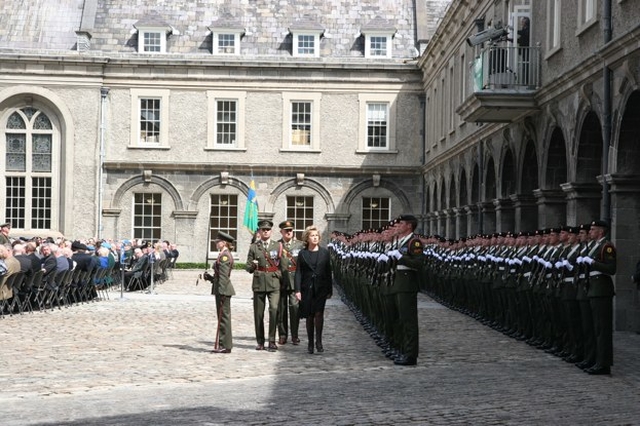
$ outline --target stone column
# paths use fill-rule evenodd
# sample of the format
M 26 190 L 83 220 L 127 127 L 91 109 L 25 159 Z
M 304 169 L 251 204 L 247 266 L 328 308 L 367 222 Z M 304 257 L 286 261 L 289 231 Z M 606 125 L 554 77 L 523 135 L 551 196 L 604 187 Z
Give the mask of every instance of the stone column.
M 455 223 L 454 224 L 455 215 L 453 209 L 447 209 L 443 211 L 444 220 L 444 224 L 445 234 L 451 238 L 455 238 L 456 234 Z
M 117 208 L 105 208 L 102 210 L 103 222 L 103 235 L 108 235 L 119 238 L 129 238 L 130 231 L 124 232 L 124 230 L 118 229 L 119 217 L 121 213 L 121 209 Z
M 551 190 L 535 189 L 534 194 L 538 207 L 538 224 L 540 228 L 552 227 L 556 227 L 560 225 L 566 224 L 567 220 L 566 207 L 566 198 L 564 192 L 560 190 Z
M 497 231 L 502 232 L 515 231 L 514 206 L 512 200 L 509 198 L 505 198 L 501 199 L 497 199 L 493 200 L 493 204 L 495 207 L 496 225 Z
M 538 211 L 535 198 L 532 194 L 515 194 L 510 197 L 514 206 L 515 231 L 530 231 L 538 229 Z
M 464 206 L 464 213 L 466 217 L 466 235 L 474 235 L 479 233 L 478 209 L 477 205 L 469 204 L 471 205 Z
M 212 259 L 212 255 L 215 250 L 211 250 L 209 239 L 209 225 L 208 212 L 204 212 L 204 217 L 198 222 L 197 220 L 198 210 L 176 210 L 172 212 L 175 222 L 175 236 L 166 236 L 164 237 L 177 244 L 181 260 L 189 259 L 193 262 L 204 262 Z
M 434 212 L 430 212 L 426 214 L 426 226 L 425 230 L 429 236 L 437 233 L 437 216 Z
M 348 222 L 351 216 L 351 213 L 326 213 L 325 218 L 327 221 L 327 230 L 329 233 L 335 231 L 349 232 L 348 226 Z
M 481 229 L 484 234 L 496 232 L 496 219 L 495 208 L 492 202 L 479 202 L 478 207 L 482 213 L 482 218 Z
M 455 233 L 454 237 L 459 238 L 468 236 L 467 224 L 466 220 L 467 218 L 466 211 L 462 208 L 454 208 L 453 213 L 455 217 L 454 222 L 455 220 Z
M 616 330 L 640 332 L 640 308 L 639 293 L 630 277 L 635 271 L 635 266 L 640 258 L 640 224 L 638 220 L 640 213 L 640 175 L 614 175 L 605 176 L 610 186 L 611 202 L 611 227 L 610 238 L 616 247 L 617 259 L 617 272 L 614 279 L 616 293 L 614 309 L 615 313 L 614 322 Z
M 600 206 L 602 195 L 602 188 L 600 184 L 596 183 L 572 183 L 566 183 L 561 185 L 562 190 L 565 192 L 567 201 L 567 223 L 571 225 L 577 225 L 590 222 L 592 219 L 600 217 Z

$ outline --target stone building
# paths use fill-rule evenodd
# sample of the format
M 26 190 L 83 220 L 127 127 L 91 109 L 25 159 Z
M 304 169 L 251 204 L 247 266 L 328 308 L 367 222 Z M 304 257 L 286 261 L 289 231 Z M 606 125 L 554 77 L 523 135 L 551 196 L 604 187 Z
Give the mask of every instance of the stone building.
M 238 238 L 237 257 L 243 261 L 251 234 L 241 226 L 250 186 L 254 181 L 261 218 L 294 220 L 298 233 L 312 222 L 327 231 L 375 227 L 402 212 L 421 210 L 422 179 L 420 173 L 424 99 L 417 59 L 450 1 L 384 1 L 295 0 L 290 2 L 205 0 L 199 1 L 108 0 L 29 0 L 16 7 L 13 1 L 0 1 L 0 130 L 5 141 L 0 147 L 2 218 L 12 223 L 14 236 L 59 232 L 70 238 L 84 237 L 165 239 L 178 243 L 182 261 L 202 261 L 214 251 L 209 238 L 221 229 Z
M 600 218 L 611 221 L 611 239 L 618 249 L 618 272 L 616 278 L 615 323 L 618 330 L 640 330 L 640 304 L 637 290 L 630 277 L 640 256 L 640 92 L 640 11 L 636 2 L 628 0 L 524 0 L 486 1 L 452 2 L 420 60 L 426 99 L 425 159 L 422 169 L 425 185 L 424 227 L 426 231 L 456 238 L 480 232 L 531 230 L 563 224 L 576 225 Z M 522 30 L 525 22 L 529 24 L 524 39 Z

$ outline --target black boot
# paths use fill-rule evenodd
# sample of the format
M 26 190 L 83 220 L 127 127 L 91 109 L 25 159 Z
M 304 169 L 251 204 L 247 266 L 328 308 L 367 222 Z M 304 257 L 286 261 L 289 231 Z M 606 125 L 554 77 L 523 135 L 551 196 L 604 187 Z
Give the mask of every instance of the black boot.
M 306 326 L 308 338 L 308 353 L 313 355 L 314 351 L 314 318 L 312 317 L 307 317 L 306 320 Z
M 324 323 L 323 313 L 316 313 L 314 318 L 315 322 L 316 344 L 316 348 L 318 353 L 324 352 L 322 341 L 323 321 Z

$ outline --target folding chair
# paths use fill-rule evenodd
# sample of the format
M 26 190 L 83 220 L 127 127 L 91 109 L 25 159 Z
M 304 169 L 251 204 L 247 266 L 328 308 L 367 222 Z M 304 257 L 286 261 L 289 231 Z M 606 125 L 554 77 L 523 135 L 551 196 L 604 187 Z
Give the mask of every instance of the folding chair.
M 25 273 L 21 271 L 9 277 L 7 284 L 13 289 L 13 298 L 11 299 L 11 303 L 9 307 L 9 311 L 10 315 L 16 312 L 22 314 L 22 304 L 21 300 L 22 294 L 22 286 L 25 279 Z

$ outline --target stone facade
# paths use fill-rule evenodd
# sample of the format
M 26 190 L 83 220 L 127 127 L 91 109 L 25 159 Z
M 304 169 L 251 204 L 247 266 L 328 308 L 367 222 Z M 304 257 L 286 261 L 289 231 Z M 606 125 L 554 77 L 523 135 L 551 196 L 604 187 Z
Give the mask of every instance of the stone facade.
M 178 243 L 182 261 L 203 261 L 206 249 L 212 196 L 236 196 L 233 231 L 238 237 L 237 258 L 244 261 L 250 235 L 241 225 L 250 182 L 254 178 L 261 219 L 285 220 L 293 197 L 311 197 L 314 207 L 304 220 L 318 224 L 327 235 L 330 230 L 355 231 L 363 226 L 363 197 L 384 198 L 390 205 L 383 217 L 421 210 L 423 188 L 421 178 L 424 97 L 417 57 L 434 32 L 450 1 L 367 1 L 363 2 L 306 0 L 284 3 L 263 0 L 237 3 L 220 0 L 160 2 L 147 0 L 123 1 L 30 0 L 16 10 L 7 1 L 0 6 L 0 128 L 6 141 L 0 147 L 0 155 L 8 160 L 15 150 L 26 149 L 26 172 L 3 167 L 0 171 L 5 176 L 0 195 L 8 203 L 1 215 L 13 221 L 22 214 L 26 220 L 23 227 L 13 225 L 12 233 L 30 235 L 60 232 L 68 237 L 130 238 L 148 221 L 161 224 L 160 238 Z M 37 213 L 49 217 L 49 226 L 38 225 L 30 207 L 38 205 L 34 193 L 36 172 L 28 168 L 37 154 L 30 143 L 20 149 L 19 137 L 4 125 L 14 113 L 26 118 L 34 111 L 51 119 L 51 168 L 45 176 L 51 179 L 50 193 L 43 198 L 52 206 Z M 388 107 L 383 125 L 387 134 L 384 149 L 368 147 L 368 105 L 372 103 Z M 216 115 L 217 108 L 228 99 L 236 105 L 233 142 L 227 145 L 218 144 L 216 123 L 228 116 Z M 309 146 L 295 146 L 293 103 L 312 108 Z M 139 217 L 137 202 L 161 203 L 155 219 Z M 298 32 L 314 42 L 312 55 L 295 53 Z M 239 48 L 233 55 L 220 51 L 219 36 L 229 36 Z M 26 176 L 24 197 L 6 184 Z M 7 207 L 23 200 L 26 207 L 21 214 Z M 38 137 L 28 123 L 26 133 L 27 142 Z M 369 46 L 383 49 L 382 55 L 367 54 Z M 371 37 L 387 40 L 376 46 Z M 148 46 L 158 52 L 144 52 Z
M 450 8 L 420 60 L 426 91 L 427 140 L 425 153 L 427 165 L 423 169 L 427 202 L 424 226 L 427 231 L 455 238 L 481 232 L 530 230 L 563 224 L 576 225 L 601 217 L 612 222 L 611 237 L 618 250 L 618 272 L 616 278 L 616 329 L 640 331 L 640 305 L 636 288 L 629 278 L 638 260 L 640 235 L 640 206 L 638 170 L 640 156 L 637 140 L 640 109 L 640 53 L 637 3 L 629 1 L 590 1 L 562 2 L 562 8 L 554 8 L 555 1 L 535 2 L 524 1 L 497 1 L 461 2 Z M 499 23 L 518 26 L 517 16 L 529 16 L 531 54 L 539 53 L 539 60 L 529 71 L 541 77 L 532 88 L 515 85 L 475 88 L 473 63 L 489 45 L 468 46 L 466 38 Z M 496 46 L 519 55 L 515 42 L 517 35 L 512 31 L 509 36 L 515 41 L 498 41 Z M 521 99 L 527 102 L 527 107 L 505 119 L 505 110 L 521 108 Z M 479 117 L 485 114 L 482 120 L 465 122 L 464 117 Z M 612 28 L 611 41 L 605 41 L 608 28 Z M 611 5 L 609 22 L 604 7 Z

